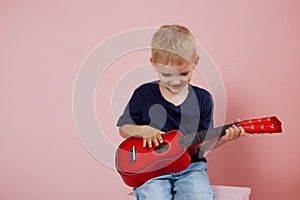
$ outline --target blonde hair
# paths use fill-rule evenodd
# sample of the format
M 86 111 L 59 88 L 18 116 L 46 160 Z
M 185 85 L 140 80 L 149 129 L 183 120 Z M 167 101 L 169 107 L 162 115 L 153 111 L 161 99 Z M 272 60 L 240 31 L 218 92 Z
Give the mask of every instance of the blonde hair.
M 180 25 L 164 25 L 159 28 L 154 34 L 152 40 L 151 47 L 152 45 L 152 62 L 155 63 L 167 65 L 181 65 L 186 62 L 190 63 L 194 63 L 197 56 L 196 49 L 195 41 L 193 36 L 191 32 L 185 27 Z

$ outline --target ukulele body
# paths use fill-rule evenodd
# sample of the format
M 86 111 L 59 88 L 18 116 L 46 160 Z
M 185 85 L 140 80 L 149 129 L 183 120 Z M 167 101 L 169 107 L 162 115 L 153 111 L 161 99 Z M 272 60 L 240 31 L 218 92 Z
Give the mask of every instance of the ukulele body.
M 143 184 L 148 180 L 161 175 L 173 172 L 177 172 L 185 169 L 189 166 L 190 162 L 190 157 L 187 151 L 187 147 L 181 147 L 179 143 L 179 138 L 183 135 L 179 130 L 175 130 L 166 133 L 162 135 L 164 142 L 158 146 L 154 146 L 151 148 L 142 146 L 144 140 L 140 137 L 131 137 L 122 142 L 119 147 L 116 153 L 116 167 L 124 182 L 129 186 L 133 187 L 137 187 Z

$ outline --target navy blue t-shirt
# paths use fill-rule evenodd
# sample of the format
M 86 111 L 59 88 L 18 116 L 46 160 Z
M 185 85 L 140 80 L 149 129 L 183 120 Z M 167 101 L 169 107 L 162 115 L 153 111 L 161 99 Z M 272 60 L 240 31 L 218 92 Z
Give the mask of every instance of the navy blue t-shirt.
M 201 88 L 189 84 L 189 92 L 184 102 L 177 106 L 166 100 L 162 95 L 159 88 L 159 81 L 156 81 L 148 83 L 142 85 L 135 90 L 117 124 L 120 127 L 125 124 L 149 125 L 162 131 L 167 132 L 173 130 L 179 130 L 184 134 L 188 134 L 197 132 L 208 129 L 213 127 L 213 102 L 211 94 L 207 91 Z

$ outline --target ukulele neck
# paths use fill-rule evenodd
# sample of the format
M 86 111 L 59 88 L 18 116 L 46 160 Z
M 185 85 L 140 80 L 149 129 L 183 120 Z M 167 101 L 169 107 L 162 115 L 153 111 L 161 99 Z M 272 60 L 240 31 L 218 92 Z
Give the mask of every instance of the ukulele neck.
M 187 147 L 191 145 L 194 145 L 199 144 L 207 140 L 225 135 L 225 130 L 233 125 L 238 125 L 235 123 L 231 123 L 233 124 L 230 124 L 211 129 L 205 130 L 199 132 L 186 135 L 183 136 L 179 138 L 179 145 L 182 147 Z

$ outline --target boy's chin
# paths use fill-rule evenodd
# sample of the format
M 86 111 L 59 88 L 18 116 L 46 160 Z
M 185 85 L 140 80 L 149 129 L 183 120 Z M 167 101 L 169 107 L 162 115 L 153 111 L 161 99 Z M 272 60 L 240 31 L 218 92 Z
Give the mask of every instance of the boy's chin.
M 175 94 L 182 92 L 187 88 L 187 85 L 184 85 L 184 84 L 177 87 L 174 87 L 170 85 L 166 84 L 162 84 L 162 86 L 163 86 L 171 92 Z
M 171 92 L 175 94 L 179 93 L 183 91 L 185 87 L 183 86 L 177 88 L 176 86 L 176 88 L 172 87 L 168 87 L 168 88 Z

